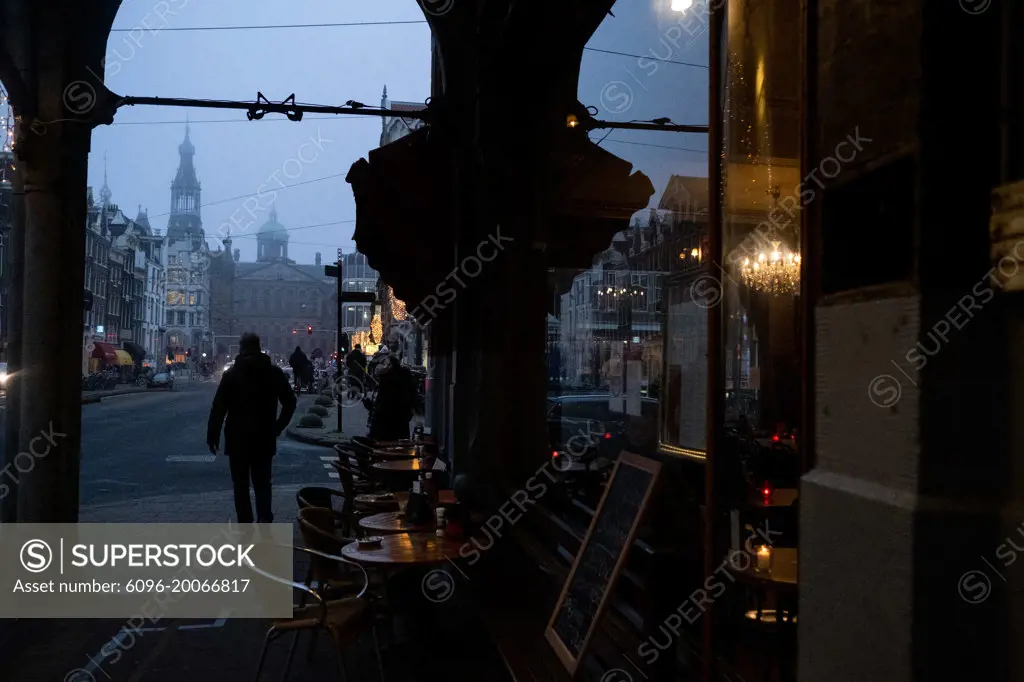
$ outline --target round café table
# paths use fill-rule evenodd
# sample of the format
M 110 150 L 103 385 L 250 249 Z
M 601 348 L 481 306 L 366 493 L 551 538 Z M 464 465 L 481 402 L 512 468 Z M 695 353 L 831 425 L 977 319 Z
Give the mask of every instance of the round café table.
M 403 512 L 392 511 L 371 515 L 359 519 L 359 526 L 367 530 L 384 535 L 389 535 L 398 533 L 434 531 L 434 524 L 419 524 L 409 522 Z
M 402 492 L 400 491 L 392 494 L 389 498 L 381 499 L 381 494 L 361 494 L 356 496 L 354 500 L 358 508 L 377 512 L 403 510 L 408 500 L 409 492 Z
M 377 448 L 402 447 L 413 447 L 415 442 L 410 439 L 398 439 L 400 440 L 382 441 L 375 441 L 372 447 Z
M 372 468 L 389 473 L 417 474 L 421 472 L 427 472 L 432 470 L 431 466 L 428 466 L 425 460 L 411 459 L 397 460 L 374 463 Z
M 342 547 L 342 556 L 358 562 L 383 566 L 407 566 L 442 563 L 450 559 L 458 558 L 460 549 L 465 542 L 444 538 L 439 538 L 433 533 L 398 533 L 384 536 L 380 545 L 373 547 L 361 547 L 356 541 Z
M 415 458 L 415 449 L 411 447 L 390 447 L 386 448 L 374 448 L 370 455 L 375 459 L 387 461 L 402 460 L 409 460 Z

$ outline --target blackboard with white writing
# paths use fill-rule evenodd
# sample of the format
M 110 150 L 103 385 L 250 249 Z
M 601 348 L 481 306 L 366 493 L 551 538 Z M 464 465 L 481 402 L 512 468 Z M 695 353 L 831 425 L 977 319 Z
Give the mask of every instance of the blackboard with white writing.
M 628 453 L 622 453 L 585 537 L 546 631 L 545 635 L 569 670 L 573 673 L 587 646 L 627 556 L 660 469 L 660 464 Z

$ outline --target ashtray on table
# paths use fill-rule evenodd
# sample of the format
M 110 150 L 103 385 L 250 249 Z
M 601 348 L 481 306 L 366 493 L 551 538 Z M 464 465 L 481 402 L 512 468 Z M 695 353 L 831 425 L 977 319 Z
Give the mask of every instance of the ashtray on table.
M 383 538 L 379 536 L 370 536 L 368 537 L 357 539 L 357 543 L 360 548 L 372 548 L 381 546 Z

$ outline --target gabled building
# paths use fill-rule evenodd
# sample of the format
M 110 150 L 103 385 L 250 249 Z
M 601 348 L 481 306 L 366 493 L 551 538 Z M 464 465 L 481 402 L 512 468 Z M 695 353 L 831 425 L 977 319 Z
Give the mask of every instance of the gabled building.
M 389 100 L 386 85 L 382 92 L 381 109 L 396 111 L 397 116 L 393 117 L 382 117 L 382 132 L 379 146 L 383 147 L 419 129 L 424 125 L 422 120 L 404 118 L 400 116 L 401 112 L 406 111 L 411 112 L 426 109 L 423 103 Z
M 166 346 L 163 336 L 166 330 L 164 326 L 164 310 L 166 275 L 164 263 L 165 240 L 159 230 L 153 230 L 149 222 L 148 213 L 140 206 L 134 223 L 137 240 L 137 261 L 136 266 L 141 272 L 144 282 L 143 286 L 140 336 L 133 341 L 144 349 L 146 359 L 152 364 L 163 364 L 163 357 Z

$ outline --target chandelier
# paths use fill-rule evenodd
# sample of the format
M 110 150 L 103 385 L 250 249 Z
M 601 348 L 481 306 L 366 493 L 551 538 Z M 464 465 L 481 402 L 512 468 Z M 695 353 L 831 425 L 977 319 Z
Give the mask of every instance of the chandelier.
M 777 236 L 774 225 L 772 225 L 768 237 L 769 249 L 762 249 L 752 258 L 745 258 L 741 266 L 741 276 L 748 287 L 772 295 L 791 295 L 799 292 L 801 259 L 799 252 L 795 253 L 787 248 Z M 776 207 L 780 189 L 776 186 L 767 192 L 773 197 Z

